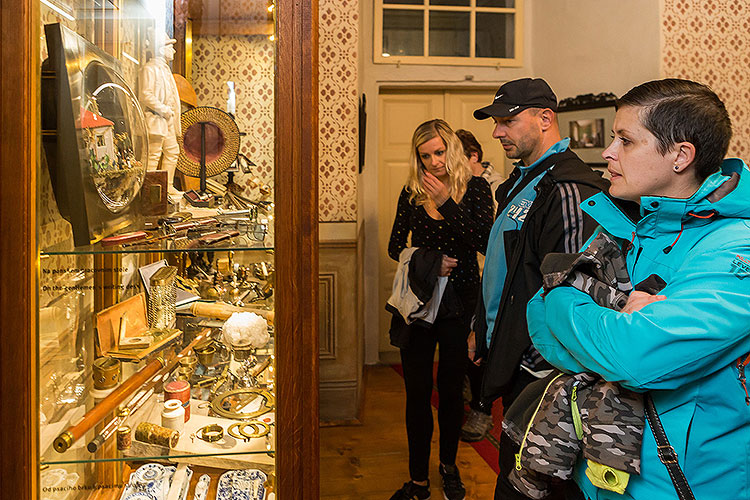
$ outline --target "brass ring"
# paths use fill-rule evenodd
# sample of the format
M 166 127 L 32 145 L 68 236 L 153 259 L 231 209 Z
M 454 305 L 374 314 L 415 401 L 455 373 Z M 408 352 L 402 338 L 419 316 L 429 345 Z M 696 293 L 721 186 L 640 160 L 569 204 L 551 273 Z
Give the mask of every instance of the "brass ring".
M 210 424 L 199 429 L 196 433 L 197 437 L 202 440 L 210 443 L 218 441 L 223 438 L 224 432 L 224 428 L 217 424 Z
M 253 438 L 261 437 L 269 434 L 270 428 L 268 424 L 258 421 L 252 421 L 250 422 L 243 422 L 232 424 L 228 429 L 228 434 L 237 439 L 248 441 Z M 247 427 L 251 427 L 255 430 L 249 433 L 246 430 Z
M 180 367 L 185 368 L 189 370 L 194 370 L 198 362 L 198 359 L 196 355 L 187 355 L 179 360 Z
M 243 434 L 239 431 L 239 427 L 244 423 L 233 423 L 227 430 L 228 434 L 236 439 L 243 441 L 248 441 L 249 439 Z
M 241 433 L 249 438 L 255 438 L 264 436 L 270 433 L 270 429 L 269 425 L 263 422 L 259 421 L 255 421 L 244 424 L 247 426 L 252 426 L 256 429 L 252 434 L 247 434 L 244 432 L 244 427 L 239 428 Z

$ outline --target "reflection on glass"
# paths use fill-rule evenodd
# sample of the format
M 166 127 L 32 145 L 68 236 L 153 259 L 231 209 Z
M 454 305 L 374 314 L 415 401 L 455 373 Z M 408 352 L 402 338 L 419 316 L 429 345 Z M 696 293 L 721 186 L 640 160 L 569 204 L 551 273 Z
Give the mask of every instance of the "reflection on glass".
M 476 0 L 476 7 L 490 7 L 507 8 L 511 8 L 515 7 L 515 0 Z
M 425 1 L 421 0 L 383 0 L 383 4 L 391 4 L 412 5 L 423 5 Z
M 424 51 L 423 28 L 423 12 L 419 11 L 387 9 L 383 11 L 383 55 L 387 57 L 392 56 L 422 56 Z
M 429 0 L 430 5 L 453 6 L 470 6 L 470 0 Z
M 434 12 L 430 12 L 429 51 L 429 56 L 469 57 L 469 38 L 470 20 L 469 13 L 449 12 Z
M 514 14 L 480 13 L 479 11 L 476 15 L 476 57 L 501 58 L 511 58 L 515 57 L 514 35 L 515 19 Z
M 104 205 L 113 213 L 121 212 L 134 198 L 142 184 L 145 170 L 144 162 L 146 157 L 145 142 L 141 111 L 135 98 L 116 73 L 97 61 L 92 61 L 87 67 L 84 74 L 84 81 L 87 88 L 81 115 L 76 125 L 81 131 L 93 183 Z
M 187 347 L 208 328 L 198 322 L 214 312 L 193 310 L 192 306 L 220 306 L 225 317 L 236 311 L 258 311 L 263 318 L 273 310 L 275 296 L 273 188 L 274 160 L 274 100 L 275 58 L 273 2 L 221 2 L 222 9 L 206 9 L 206 1 L 80 0 L 40 0 L 40 63 L 49 56 L 67 52 L 81 56 L 55 72 L 74 83 L 63 117 L 68 117 L 72 149 L 83 156 L 72 165 L 87 184 L 87 191 L 77 190 L 117 223 L 100 236 L 128 237 L 117 244 L 75 244 L 69 224 L 61 217 L 61 200 L 52 187 L 54 179 L 72 180 L 42 155 L 37 170 L 39 269 L 38 289 L 38 452 L 41 462 L 51 466 L 41 472 L 35 498 L 129 497 L 126 484 L 142 486 L 137 471 L 171 475 L 175 468 L 147 462 L 164 462 L 166 454 L 192 464 L 196 455 L 214 457 L 213 485 L 227 468 L 260 466 L 273 473 L 275 447 L 274 428 L 246 426 L 242 444 L 227 439 L 221 446 L 201 449 L 188 426 L 200 424 L 194 413 L 173 450 L 144 448 L 137 435 L 140 423 L 161 424 L 165 409 L 150 383 L 190 382 L 189 396 L 207 405 L 215 395 L 236 389 L 258 389 L 272 395 L 275 385 L 273 359 L 275 334 L 271 323 L 254 328 L 267 334 L 238 372 L 234 367 L 222 378 L 231 354 L 215 342 Z M 162 68 L 169 80 L 173 73 L 183 75 L 177 85 L 182 104 L 224 107 L 228 77 L 238 86 L 234 118 L 247 138 L 232 174 L 212 179 L 208 189 L 223 194 L 220 207 L 195 207 L 185 198 L 171 200 L 169 213 L 142 213 L 145 195 L 166 202 L 164 185 L 138 191 L 148 159 L 146 125 L 135 123 L 140 107 L 132 90 L 141 85 L 138 69 L 154 56 L 154 47 L 164 33 L 192 56 L 189 65 L 184 58 Z M 196 315 L 177 318 L 182 339 L 169 329 L 150 331 L 142 309 L 128 309 L 108 322 L 114 329 L 106 330 L 97 322 L 99 313 L 123 305 L 147 291 L 141 270 L 163 254 L 180 265 L 174 286 L 199 301 L 184 303 Z M 135 372 L 152 361 L 144 356 L 161 355 L 165 360 L 185 349 L 195 353 L 181 358 L 167 379 L 134 380 L 128 389 L 136 390 L 119 404 L 131 410 L 130 415 L 90 414 L 114 382 L 124 384 Z M 56 43 L 60 51 L 50 50 L 44 26 L 59 23 L 77 35 L 73 44 Z M 57 118 L 48 107 L 59 101 L 46 100 L 40 116 L 55 130 Z M 61 436 L 89 414 L 86 424 L 69 439 Z M 241 410 L 258 412 L 249 399 Z M 59 90 L 51 86 L 51 95 L 59 99 Z M 195 87 L 207 91 L 196 96 Z

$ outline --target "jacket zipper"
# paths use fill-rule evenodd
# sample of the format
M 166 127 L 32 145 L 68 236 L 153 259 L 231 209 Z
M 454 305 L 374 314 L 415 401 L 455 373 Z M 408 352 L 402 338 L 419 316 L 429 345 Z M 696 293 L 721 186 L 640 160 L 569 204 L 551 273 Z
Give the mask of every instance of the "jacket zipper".
M 510 288 L 519 264 L 521 258 L 522 250 L 525 246 L 526 236 L 529 226 L 527 223 L 546 201 L 547 203 L 553 184 L 545 187 L 544 178 L 534 188 L 537 192 L 535 199 L 531 206 L 519 231 L 519 245 L 511 256 L 511 259 L 505 259 L 512 264 L 507 266 L 508 272 L 505 279 L 503 291 L 498 309 L 495 323 L 491 337 L 490 345 L 487 346 L 486 359 L 488 359 L 498 335 L 496 335 L 500 322 L 496 319 L 501 317 L 510 293 Z M 484 389 L 485 383 L 483 378 L 479 393 L 484 394 Z M 484 300 L 481 292 L 478 300 Z M 544 202 L 537 203 L 540 199 Z M 541 190 L 547 188 L 545 192 Z
M 577 439 L 580 441 L 583 439 L 583 434 L 581 417 L 577 402 L 577 389 L 580 381 L 576 381 L 572 387 L 571 402 L 571 412 L 575 431 Z
M 545 396 L 548 390 L 552 383 L 563 375 L 563 373 L 559 373 L 548 383 L 537 406 L 528 423 L 518 452 L 515 456 L 515 466 L 516 470 L 522 470 L 521 461 L 521 455 L 526 443 L 527 437 L 530 431 L 532 425 L 536 416 L 539 411 Z

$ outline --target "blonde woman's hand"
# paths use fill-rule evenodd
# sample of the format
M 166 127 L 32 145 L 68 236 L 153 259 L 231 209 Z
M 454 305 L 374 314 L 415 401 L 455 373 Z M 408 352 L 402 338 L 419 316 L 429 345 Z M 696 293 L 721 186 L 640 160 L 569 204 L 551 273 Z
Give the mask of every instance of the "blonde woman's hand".
M 440 269 L 439 276 L 449 276 L 452 270 L 457 266 L 458 260 L 454 258 L 450 257 L 446 255 L 443 255 Z
M 638 291 L 633 291 L 629 296 L 627 301 L 621 312 L 628 314 L 641 310 L 645 306 L 658 301 L 665 300 L 667 297 L 663 295 L 652 295 L 646 292 Z
M 437 207 L 441 206 L 447 201 L 450 196 L 447 187 L 437 177 L 425 170 L 423 178 L 423 186 L 425 190 Z

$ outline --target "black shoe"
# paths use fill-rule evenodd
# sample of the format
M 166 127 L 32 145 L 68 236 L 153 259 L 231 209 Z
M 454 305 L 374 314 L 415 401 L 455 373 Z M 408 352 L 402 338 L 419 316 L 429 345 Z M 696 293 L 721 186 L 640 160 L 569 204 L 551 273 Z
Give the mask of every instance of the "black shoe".
M 430 500 L 430 490 L 429 483 L 424 486 L 418 485 L 410 481 L 402 485 L 404 486 L 394 493 L 390 500 Z
M 449 466 L 445 466 L 441 464 L 439 470 L 443 484 L 443 493 L 445 500 L 463 500 L 465 497 L 465 489 L 460 477 L 458 469 L 456 465 Z

